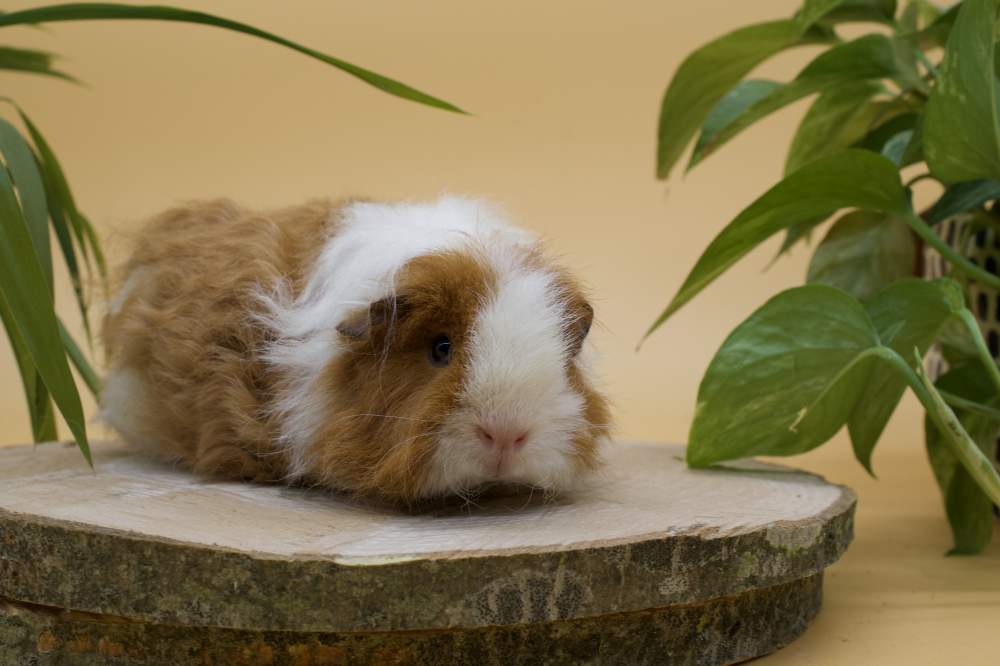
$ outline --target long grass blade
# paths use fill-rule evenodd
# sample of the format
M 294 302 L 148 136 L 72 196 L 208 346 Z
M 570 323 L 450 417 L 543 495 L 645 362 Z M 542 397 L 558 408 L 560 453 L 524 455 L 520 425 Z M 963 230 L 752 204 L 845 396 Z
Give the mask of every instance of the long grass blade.
M 0 169 L 0 291 L 6 300 L 13 320 L 31 360 L 71 431 L 86 460 L 92 465 L 92 460 L 79 393 L 67 361 L 52 298 L 46 283 L 44 274 L 35 254 L 30 233 L 10 180 L 5 169 Z
M 335 67 L 389 94 L 429 106 L 459 113 L 466 113 L 454 105 L 397 81 L 340 59 L 315 50 L 274 34 L 249 25 L 210 14 L 166 6 L 141 6 L 113 3 L 70 3 L 33 8 L 0 15 L 0 27 L 19 24 L 93 20 L 154 20 L 193 23 L 217 27 L 249 35 L 278 44 Z
M 32 362 L 29 354 L 4 297 L 0 293 L 0 319 L 6 332 L 20 374 L 32 428 L 33 441 L 38 442 L 51 441 L 59 439 L 51 399 Z
M 53 54 L 42 51 L 4 46 L 0 46 L 0 69 L 50 76 L 72 82 L 78 83 L 77 79 L 66 73 L 52 67 L 52 63 L 55 58 Z
M 94 398 L 99 398 L 101 387 L 101 381 L 98 375 L 64 325 L 60 319 L 59 324 L 60 335 L 65 349 L 71 362 L 90 391 Z
M 17 191 L 24 217 L 27 223 L 34 250 L 45 277 L 46 283 L 51 294 L 53 282 L 53 273 L 48 224 L 48 211 L 44 185 L 33 152 L 16 128 L 4 119 L 0 118 L 0 151 Z

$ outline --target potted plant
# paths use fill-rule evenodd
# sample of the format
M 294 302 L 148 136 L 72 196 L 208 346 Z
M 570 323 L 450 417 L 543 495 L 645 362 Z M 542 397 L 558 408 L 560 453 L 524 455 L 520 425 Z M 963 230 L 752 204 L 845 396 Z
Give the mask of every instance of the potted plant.
M 91 461 L 81 401 L 70 367 L 71 363 L 90 391 L 97 395 L 100 381 L 87 356 L 60 321 L 53 300 L 53 262 L 49 228 L 57 242 L 72 283 L 86 333 L 90 337 L 87 293 L 83 286 L 91 270 L 101 283 L 107 275 L 99 238 L 89 220 L 77 207 L 64 171 L 49 144 L 27 114 L 11 99 L 0 96 L 0 100 L 20 118 L 24 131 L 0 116 L 0 321 L 10 342 L 19 369 L 36 442 L 55 440 L 57 436 L 53 405 L 61 413 L 84 456 Z M 453 105 L 394 80 L 255 27 L 210 14 L 163 6 L 137 6 L 107 3 L 70 3 L 0 13 L 0 27 L 70 21 L 111 20 L 155 20 L 207 25 L 241 33 L 281 45 L 339 69 L 387 93 L 428 106 L 456 112 L 462 111 Z M 48 52 L 0 46 L 0 70 L 42 75 L 74 82 L 74 77 L 54 67 L 54 56 Z
M 791 141 L 783 179 L 733 219 L 708 246 L 647 336 L 745 254 L 775 234 L 784 233 L 782 252 L 809 238 L 811 230 L 833 218 L 811 259 L 805 285 L 782 292 L 763 305 L 730 334 L 713 359 L 701 383 L 687 454 L 688 464 L 699 467 L 749 455 L 792 455 L 818 447 L 846 425 L 856 457 L 870 472 L 872 451 L 907 386 L 926 408 L 926 445 L 954 536 L 953 554 L 979 553 L 991 541 L 993 505 L 1000 503 L 1000 478 L 994 465 L 1000 421 L 1000 375 L 995 360 L 1000 345 L 996 324 L 1000 280 L 992 251 L 1000 247 L 1000 79 L 998 0 L 964 0 L 945 11 L 924 0 L 898 5 L 895 0 L 806 0 L 794 17 L 741 28 L 696 50 L 680 65 L 665 94 L 660 117 L 657 174 L 666 179 L 697 134 L 688 169 L 697 165 L 754 122 L 791 103 L 815 95 Z M 758 64 L 780 51 L 806 44 L 825 46 L 792 81 L 780 82 L 745 78 Z M 939 181 L 943 192 L 926 211 L 913 208 L 913 187 L 925 181 Z M 878 29 L 853 39 L 842 39 L 837 30 L 844 22 L 871 22 Z M 931 348 L 940 350 L 947 371 L 929 377 L 924 362 Z

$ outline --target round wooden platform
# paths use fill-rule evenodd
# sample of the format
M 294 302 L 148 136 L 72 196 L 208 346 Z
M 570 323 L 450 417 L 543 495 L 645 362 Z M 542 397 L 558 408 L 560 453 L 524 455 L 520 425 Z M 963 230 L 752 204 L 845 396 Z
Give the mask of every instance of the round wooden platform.
M 445 503 L 411 514 L 355 503 L 328 493 L 293 488 L 205 482 L 110 443 L 96 446 L 97 473 L 87 469 L 75 447 L 51 444 L 0 450 L 0 663 L 478 663 L 732 663 L 770 652 L 797 637 L 820 608 L 822 571 L 844 551 L 852 536 L 854 493 L 807 474 L 750 462 L 722 471 L 690 471 L 683 466 L 680 446 L 616 444 L 604 473 L 578 495 L 553 501 L 521 495 L 477 500 L 476 505 Z

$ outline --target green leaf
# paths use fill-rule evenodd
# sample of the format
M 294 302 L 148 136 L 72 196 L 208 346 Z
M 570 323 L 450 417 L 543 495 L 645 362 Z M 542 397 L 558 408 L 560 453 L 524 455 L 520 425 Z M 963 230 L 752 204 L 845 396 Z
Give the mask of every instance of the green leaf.
M 46 283 L 51 293 L 53 282 L 52 263 L 48 225 L 48 213 L 45 190 L 32 150 L 14 126 L 0 117 L 0 153 L 5 161 L 16 189 L 22 210 L 30 232 L 34 251 L 45 276 Z
M 903 132 L 915 130 L 920 120 L 920 114 L 909 112 L 894 113 L 886 109 L 886 117 L 876 120 L 873 126 L 865 136 L 854 144 L 857 147 L 879 153 L 884 153 L 886 144 Z
M 0 292 L 0 321 L 3 325 L 12 349 L 22 382 L 24 394 L 32 427 L 33 442 L 55 441 L 58 436 L 51 399 L 40 377 L 37 372 L 4 297 Z
M 793 172 L 810 162 L 848 147 L 864 136 L 876 114 L 881 113 L 881 108 L 866 102 L 884 89 L 879 83 L 861 80 L 818 95 L 801 122 L 791 144 L 785 166 L 785 174 Z
M 52 61 L 56 58 L 53 54 L 41 51 L 2 46 L 0 46 L 0 69 L 26 72 L 51 76 L 76 83 L 76 79 L 68 74 L 52 68 Z
M 832 23 L 862 21 L 871 21 L 887 23 L 892 21 L 896 11 L 896 0 L 806 0 L 803 8 L 798 17 L 803 21 L 809 24 L 819 21 Z
M 698 467 L 729 459 L 757 455 L 788 455 L 805 452 L 827 441 L 844 425 L 861 388 L 862 370 L 879 346 L 878 336 L 863 306 L 856 299 L 837 289 L 821 285 L 809 285 L 785 291 L 771 299 L 731 333 L 711 362 L 699 388 L 698 401 L 687 450 L 688 464 Z
M 997 0 L 965 0 L 948 41 L 936 85 L 927 103 L 924 131 L 924 150 L 932 175 L 946 183 L 983 179 L 1000 180 L 1000 123 L 998 119 L 998 96 L 994 64 L 994 26 L 997 15 Z
M 808 285 L 784 291 L 761 307 L 731 333 L 713 359 L 701 383 L 686 460 L 693 466 L 703 466 L 730 459 L 755 455 L 791 455 L 807 451 L 829 440 L 849 419 L 854 420 L 872 393 L 872 379 L 884 370 L 906 383 L 908 378 L 900 374 L 900 364 L 915 382 L 919 382 L 896 350 L 911 344 L 926 347 L 929 331 L 960 304 L 961 290 L 951 281 L 906 280 L 881 293 L 867 308 L 846 292 L 823 285 Z
M 34 365 L 64 418 L 87 461 L 92 464 L 79 395 L 66 359 L 52 300 L 42 269 L 38 262 L 27 225 L 5 170 L 0 169 L 0 291 L 6 300 L 13 320 Z
M 92 339 L 89 315 L 89 306 L 83 286 L 83 281 L 74 243 L 74 238 L 89 268 L 92 255 L 96 263 L 101 283 L 106 285 L 107 269 L 103 252 L 91 223 L 78 209 L 62 168 L 48 143 L 37 127 L 20 107 L 8 98 L 0 97 L 0 101 L 10 103 L 19 114 L 36 147 L 35 159 L 43 181 L 48 211 L 71 281 L 77 303 L 88 339 Z M 48 233 L 44 232 L 44 242 L 48 244 Z
M 748 80 L 740 83 L 720 99 L 706 118 L 697 141 L 695 145 L 688 169 L 692 168 L 697 162 L 706 146 L 710 144 L 719 131 L 727 126 L 754 104 L 782 86 L 779 82 L 764 80 Z
M 923 27 L 931 25 L 941 17 L 941 10 L 933 3 L 926 0 L 913 0 L 910 2 L 906 3 L 906 8 L 899 20 L 900 24 L 904 29 L 912 32 L 923 28 Z
M 828 215 L 842 208 L 857 208 L 905 214 L 909 209 L 908 199 L 894 164 L 882 156 L 863 150 L 851 149 L 813 162 L 788 176 L 752 204 L 724 228 L 706 249 L 671 302 L 650 328 L 647 336 L 665 322 L 668 318 L 741 258 L 772 235 L 783 229 Z
M 838 287 L 864 302 L 897 280 L 914 275 L 917 253 L 916 237 L 904 220 L 895 215 L 872 211 L 856 211 L 843 216 L 835 222 L 814 253 L 808 269 L 807 282 Z
M 990 180 L 977 180 L 957 183 L 948 187 L 942 195 L 924 215 L 926 221 L 930 224 L 937 224 L 960 213 L 980 208 L 986 202 L 1000 198 L 1000 183 Z
M 899 167 L 902 163 L 913 138 L 913 130 L 905 130 L 891 138 L 883 147 L 882 154 Z
M 921 47 L 927 49 L 938 47 L 944 47 L 948 40 L 955 24 L 958 14 L 962 6 L 962 2 L 958 2 L 942 13 L 929 25 L 918 33 L 918 40 Z
M 337 58 L 333 57 L 271 33 L 243 23 L 205 13 L 164 6 L 141 6 L 112 3 L 69 3 L 39 7 L 0 14 L 0 26 L 68 21 L 105 20 L 157 20 L 201 24 L 225 29 L 249 35 L 278 44 L 335 67 L 391 95 L 433 107 L 461 113 L 466 112 L 449 103 L 397 81 Z
M 801 241 L 810 242 L 813 230 L 829 218 L 830 214 L 824 214 L 802 222 L 798 222 L 788 227 L 785 231 L 785 236 L 779 249 L 772 261 L 772 265 L 776 261 L 783 255 L 790 251 L 795 245 Z
M 725 126 L 718 129 L 697 154 L 692 156 L 690 168 L 698 164 L 739 133 L 762 118 L 792 103 L 818 92 L 827 92 L 832 95 L 841 94 L 840 87 L 861 81 L 895 77 L 898 73 L 895 53 L 891 41 L 883 35 L 872 34 L 836 46 L 821 54 L 806 66 L 794 80 L 775 90 L 748 107 Z
M 0 101 L 4 101 L 14 106 L 25 125 L 36 148 L 46 190 L 50 198 L 50 212 L 59 209 L 64 213 L 79 247 L 88 265 L 92 254 L 102 280 L 106 278 L 107 273 L 106 262 L 95 232 L 91 223 L 80 211 L 77 206 L 63 169 L 54 152 L 38 128 L 21 108 L 8 98 L 0 97 Z M 59 204 L 53 206 L 53 200 Z
M 95 399 L 99 398 L 101 389 L 101 382 L 97 373 L 91 365 L 82 351 L 65 327 L 63 323 L 59 320 L 59 329 L 61 338 L 68 357 L 90 391 Z
M 782 20 L 758 24 L 742 28 L 706 44 L 689 55 L 677 69 L 663 97 L 660 114 L 658 132 L 657 174 L 660 179 L 667 178 L 676 163 L 706 117 L 719 100 L 760 63 L 786 49 L 805 44 L 827 42 L 833 39 L 830 33 L 793 20 Z
M 948 554 L 974 554 L 982 551 L 992 538 L 992 501 L 977 485 L 944 441 L 939 430 L 928 415 L 925 419 L 925 438 L 928 457 L 940 489 L 953 534 L 954 547 Z M 998 404 L 995 388 L 981 364 L 956 367 L 938 379 L 936 386 L 940 392 L 959 396 L 972 403 L 995 408 Z M 996 438 L 1000 422 L 969 410 L 955 409 L 956 416 L 976 443 L 991 460 L 995 458 Z
M 877 294 L 865 307 L 882 344 L 891 349 L 903 358 L 908 358 L 916 348 L 922 357 L 943 329 L 964 307 L 964 297 L 958 284 L 951 280 L 943 279 L 932 282 L 911 278 L 896 282 Z M 875 446 L 905 390 L 907 382 L 893 367 L 883 364 L 872 364 L 866 369 L 862 389 L 848 422 L 848 428 L 856 458 L 872 474 L 871 456 Z

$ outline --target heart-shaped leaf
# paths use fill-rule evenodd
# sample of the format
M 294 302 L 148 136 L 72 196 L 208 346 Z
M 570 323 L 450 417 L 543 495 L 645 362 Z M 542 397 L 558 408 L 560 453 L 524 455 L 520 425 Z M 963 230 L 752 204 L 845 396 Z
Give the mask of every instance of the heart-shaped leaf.
M 924 148 L 928 165 L 933 175 L 945 183 L 984 179 L 1000 180 L 1000 110 L 998 106 L 998 90 L 994 64 L 995 34 L 998 0 L 964 0 L 949 38 L 936 84 L 927 103 L 924 126 Z
M 752 106 L 784 85 L 779 82 L 766 80 L 748 80 L 739 83 L 723 97 L 718 102 L 706 118 L 693 151 L 689 169 L 695 164 L 706 147 L 712 143 L 718 133 L 730 124 Z
M 950 281 L 931 282 L 912 280 L 896 284 L 880 294 L 867 308 L 844 291 L 823 285 L 808 285 L 788 290 L 768 301 L 730 334 L 712 361 L 699 387 L 698 403 L 690 435 L 687 459 L 693 467 L 753 455 L 789 455 L 807 451 L 827 441 L 846 423 L 857 416 L 871 394 L 870 388 L 884 371 L 906 383 L 907 379 L 899 375 L 898 363 L 905 365 L 896 349 L 907 348 L 909 357 L 915 347 L 926 348 L 932 330 L 948 317 L 962 291 Z
M 869 100 L 884 89 L 878 82 L 862 81 L 850 83 L 819 95 L 810 107 L 800 124 L 792 141 L 786 161 L 785 174 L 792 173 L 811 161 L 847 148 L 865 136 L 872 122 L 886 111 L 879 105 L 870 104 Z
M 922 357 L 947 324 L 955 318 L 964 307 L 964 296 L 958 284 L 947 279 L 930 282 L 914 278 L 895 282 L 874 296 L 866 305 L 866 310 L 879 336 L 881 344 L 891 349 L 904 359 L 911 357 L 916 348 Z M 873 364 L 866 369 L 862 388 L 848 422 L 848 428 L 856 458 L 872 474 L 871 453 L 875 446 L 906 388 L 906 379 L 890 366 L 882 364 Z
M 812 27 L 808 22 L 792 20 L 780 20 L 745 27 L 716 39 L 693 52 L 680 65 L 665 92 L 661 106 L 658 131 L 657 174 L 660 179 L 667 178 L 686 147 L 716 103 L 760 63 L 783 50 L 800 45 L 833 41 L 834 36 L 828 31 Z
M 818 245 L 810 263 L 806 282 L 838 287 L 864 302 L 897 280 L 914 275 L 917 252 L 916 238 L 909 226 L 899 216 L 873 211 L 855 211 L 840 218 L 831 227 L 823 241 Z
M 838 45 L 819 55 L 803 69 L 795 79 L 758 100 L 724 126 L 717 129 L 696 154 L 692 155 L 689 169 L 695 166 L 749 126 L 768 115 L 798 100 L 821 91 L 827 91 L 831 94 L 840 94 L 839 87 L 863 81 L 869 81 L 894 77 L 899 73 L 894 48 L 890 39 L 882 35 L 872 34 Z
M 853 408 L 865 365 L 879 346 L 879 339 L 863 306 L 856 299 L 837 289 L 821 285 L 810 285 L 784 291 L 761 307 L 731 333 L 713 359 L 700 385 L 696 411 L 690 434 L 686 460 L 693 466 L 703 466 L 729 459 L 757 455 L 788 455 L 805 452 L 827 441 L 843 426 Z
M 881 156 L 864 150 L 851 149 L 816 161 L 788 176 L 747 208 L 723 229 L 704 252 L 673 299 L 647 332 L 647 336 L 732 265 L 765 240 L 783 229 L 828 215 L 842 208 L 856 208 L 903 214 L 910 210 L 908 200 L 894 163 Z

